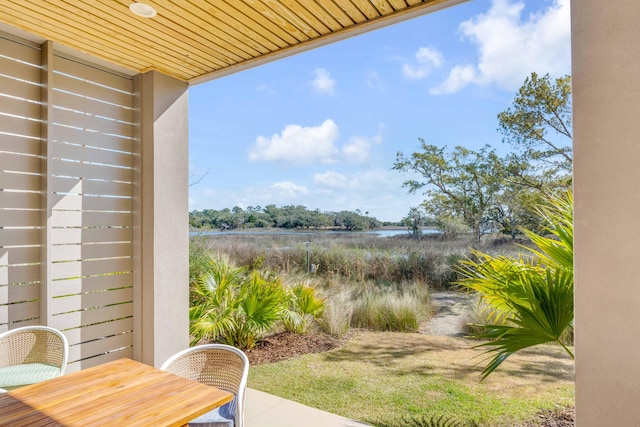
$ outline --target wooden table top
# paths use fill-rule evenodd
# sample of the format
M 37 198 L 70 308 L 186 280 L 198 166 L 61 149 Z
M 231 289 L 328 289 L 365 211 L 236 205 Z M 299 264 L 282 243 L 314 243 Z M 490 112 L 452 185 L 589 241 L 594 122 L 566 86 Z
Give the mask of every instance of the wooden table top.
M 25 386 L 0 395 L 0 426 L 64 426 L 68 427 L 107 426 L 183 426 L 193 419 L 219 406 L 232 400 L 234 394 L 186 379 L 129 359 L 120 359 L 114 361 L 32 385 Z

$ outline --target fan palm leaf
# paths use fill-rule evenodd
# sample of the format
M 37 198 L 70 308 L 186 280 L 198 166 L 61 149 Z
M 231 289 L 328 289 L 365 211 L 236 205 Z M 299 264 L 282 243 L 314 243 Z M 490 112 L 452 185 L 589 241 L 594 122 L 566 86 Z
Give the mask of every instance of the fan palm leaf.
M 490 360 L 482 373 L 483 380 L 512 354 L 528 347 L 550 342 L 559 343 L 572 358 L 574 353 L 563 343 L 562 337 L 573 328 L 574 312 L 573 237 L 573 202 L 571 191 L 551 199 L 547 205 L 541 206 L 538 210 L 546 224 L 544 236 L 529 231 L 525 232 L 537 248 L 522 247 L 530 251 L 531 257 L 490 256 L 477 251 L 473 253 L 475 260 L 465 260 L 459 269 L 464 278 L 459 284 L 480 294 L 492 311 L 488 319 L 493 323 L 480 325 L 475 337 L 490 340 L 475 347 L 485 348 Z

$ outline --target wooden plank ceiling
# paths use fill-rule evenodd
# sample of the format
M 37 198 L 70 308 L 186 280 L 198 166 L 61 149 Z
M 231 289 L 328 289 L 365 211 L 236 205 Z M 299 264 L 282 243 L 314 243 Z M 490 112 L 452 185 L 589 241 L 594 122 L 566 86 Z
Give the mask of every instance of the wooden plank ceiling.
M 154 70 L 190 83 L 207 80 L 287 55 L 297 50 L 310 48 L 368 30 L 459 3 L 464 0 L 142 0 L 157 11 L 157 16 L 149 19 L 136 16 L 128 9 L 133 0 L 1 0 L 0 5 L 0 22 L 84 53 L 119 65 L 135 72 Z

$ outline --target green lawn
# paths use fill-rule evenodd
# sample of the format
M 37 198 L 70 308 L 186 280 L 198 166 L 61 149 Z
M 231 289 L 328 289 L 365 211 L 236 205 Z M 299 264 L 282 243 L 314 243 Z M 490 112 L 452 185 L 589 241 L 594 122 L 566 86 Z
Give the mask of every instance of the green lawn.
M 429 336 L 418 334 L 361 332 L 340 348 L 324 353 L 307 355 L 281 362 L 250 367 L 249 387 L 353 419 L 369 423 L 379 427 L 398 427 L 406 425 L 402 417 L 439 417 L 443 415 L 462 422 L 476 421 L 482 426 L 510 426 L 534 417 L 539 410 L 574 405 L 574 364 L 561 349 L 551 346 L 544 346 L 512 356 L 493 374 L 483 382 L 479 382 L 483 358 L 479 351 L 471 348 L 476 342 L 467 339 Z

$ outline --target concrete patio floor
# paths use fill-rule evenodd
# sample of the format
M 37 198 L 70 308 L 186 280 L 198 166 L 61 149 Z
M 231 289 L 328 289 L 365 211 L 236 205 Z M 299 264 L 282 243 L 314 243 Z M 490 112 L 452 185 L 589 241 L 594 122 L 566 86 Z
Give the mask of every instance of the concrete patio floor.
M 245 427 L 251 427 L 364 427 L 370 425 L 313 408 L 263 392 L 247 388 L 246 392 L 245 411 Z

